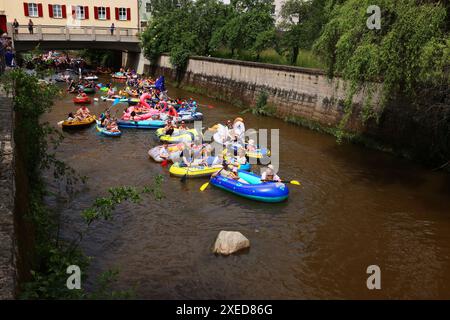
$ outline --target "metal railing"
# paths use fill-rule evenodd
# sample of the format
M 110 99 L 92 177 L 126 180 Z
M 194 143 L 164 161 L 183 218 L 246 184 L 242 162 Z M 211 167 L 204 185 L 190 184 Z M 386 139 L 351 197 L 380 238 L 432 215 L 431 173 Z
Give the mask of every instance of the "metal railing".
M 46 25 L 34 25 L 31 33 L 28 26 L 20 26 L 16 29 L 12 28 L 12 24 L 8 24 L 8 33 L 14 36 L 13 37 L 14 41 L 94 41 L 135 42 L 139 42 L 139 28 L 125 28 L 117 27 L 111 32 L 111 27 L 85 26 L 72 26 L 66 25 L 62 26 Z

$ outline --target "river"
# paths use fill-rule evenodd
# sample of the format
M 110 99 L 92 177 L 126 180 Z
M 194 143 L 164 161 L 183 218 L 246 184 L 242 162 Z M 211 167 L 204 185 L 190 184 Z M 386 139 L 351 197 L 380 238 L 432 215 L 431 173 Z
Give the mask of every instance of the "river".
M 134 289 L 137 298 L 148 299 L 327 299 L 422 298 L 427 299 L 450 298 L 450 177 L 442 172 L 432 172 L 412 163 L 387 154 L 350 144 L 337 144 L 333 137 L 308 130 L 279 120 L 245 113 L 244 117 L 247 128 L 280 129 L 280 174 L 283 178 L 300 180 L 302 187 L 290 186 L 289 201 L 279 204 L 264 204 L 241 198 L 211 186 L 204 192 L 198 191 L 206 179 L 192 179 L 183 184 L 179 178 L 170 177 L 168 170 L 148 159 L 147 150 L 158 144 L 152 131 L 124 130 L 122 137 L 116 139 L 99 136 L 94 127 L 66 134 L 66 138 L 58 149 L 58 155 L 81 174 L 89 177 L 87 184 L 68 200 L 60 197 L 47 197 L 47 204 L 61 213 L 63 238 L 72 239 L 84 227 L 80 214 L 96 197 L 105 195 L 109 187 L 125 185 L 140 186 L 149 185 L 155 175 L 162 174 L 165 178 L 163 187 L 166 197 L 161 203 L 147 196 L 141 204 L 124 204 L 119 207 L 112 221 L 96 222 L 81 243 L 83 251 L 93 258 L 89 270 L 82 270 L 90 277 L 82 286 L 90 287 L 101 272 L 114 268 L 120 270 L 116 289 Z M 205 126 L 236 117 L 241 110 L 227 103 L 169 87 L 171 97 L 193 97 L 203 104 L 214 105 L 213 109 L 203 108 Z M 248 252 L 227 257 L 216 256 L 210 252 L 219 230 L 239 231 L 249 238 L 252 246 Z M 75 108 L 71 100 L 73 96 L 66 94 L 44 119 L 55 125 Z M 368 290 L 366 268 L 377 264 L 381 270 L 381 290 Z M 109 104 L 97 101 L 89 107 L 98 115 Z M 48 177 L 50 190 L 58 191 L 58 184 Z

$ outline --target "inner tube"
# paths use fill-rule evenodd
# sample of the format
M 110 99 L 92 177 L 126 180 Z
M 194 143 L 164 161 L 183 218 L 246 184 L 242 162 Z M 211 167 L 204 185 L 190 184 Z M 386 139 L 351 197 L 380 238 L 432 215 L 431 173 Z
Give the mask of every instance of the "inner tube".
M 115 132 L 108 131 L 106 128 L 102 127 L 101 128 L 101 124 L 99 120 L 96 120 L 96 130 L 102 134 L 103 135 L 113 137 L 117 137 L 121 136 L 122 132 L 121 131 Z
M 89 104 L 91 103 L 91 99 L 88 97 L 74 97 L 73 100 L 74 103 L 77 104 Z
M 95 88 L 84 88 L 83 91 L 84 93 L 89 94 L 95 93 L 96 89 L 95 91 Z
M 250 172 L 240 171 L 238 173 L 239 178 L 248 183 L 246 183 L 219 175 L 215 177 L 211 177 L 210 182 L 213 185 L 219 188 L 248 199 L 264 202 L 274 203 L 283 201 L 287 199 L 289 194 L 289 190 L 285 184 L 272 182 L 261 182 L 260 177 Z

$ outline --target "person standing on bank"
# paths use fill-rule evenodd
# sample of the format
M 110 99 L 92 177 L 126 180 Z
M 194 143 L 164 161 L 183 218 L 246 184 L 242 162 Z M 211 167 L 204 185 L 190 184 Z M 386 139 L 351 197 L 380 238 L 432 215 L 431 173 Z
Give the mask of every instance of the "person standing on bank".
M 14 33 L 17 34 L 18 34 L 19 24 L 17 20 L 18 19 L 14 19 L 14 21 L 12 25 L 14 29 Z
M 28 29 L 30 34 L 34 34 L 34 24 L 32 20 L 30 19 L 29 18 Z
M 112 22 L 110 29 L 111 35 L 114 35 L 115 28 L 115 24 L 113 23 Z

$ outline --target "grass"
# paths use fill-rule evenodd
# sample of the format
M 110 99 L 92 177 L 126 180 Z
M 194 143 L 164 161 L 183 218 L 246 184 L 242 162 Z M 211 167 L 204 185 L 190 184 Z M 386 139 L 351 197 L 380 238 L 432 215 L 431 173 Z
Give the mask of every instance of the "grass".
M 262 52 L 258 61 L 254 55 L 247 51 L 238 51 L 233 58 L 230 50 L 226 48 L 222 48 L 212 53 L 213 57 L 232 59 L 231 58 L 239 60 L 276 64 L 283 65 L 290 65 L 288 58 L 284 55 L 280 55 L 273 49 L 268 49 Z M 310 51 L 306 50 L 301 50 L 298 55 L 296 62 L 294 66 L 309 68 L 324 69 L 325 65 L 321 62 L 319 58 Z

